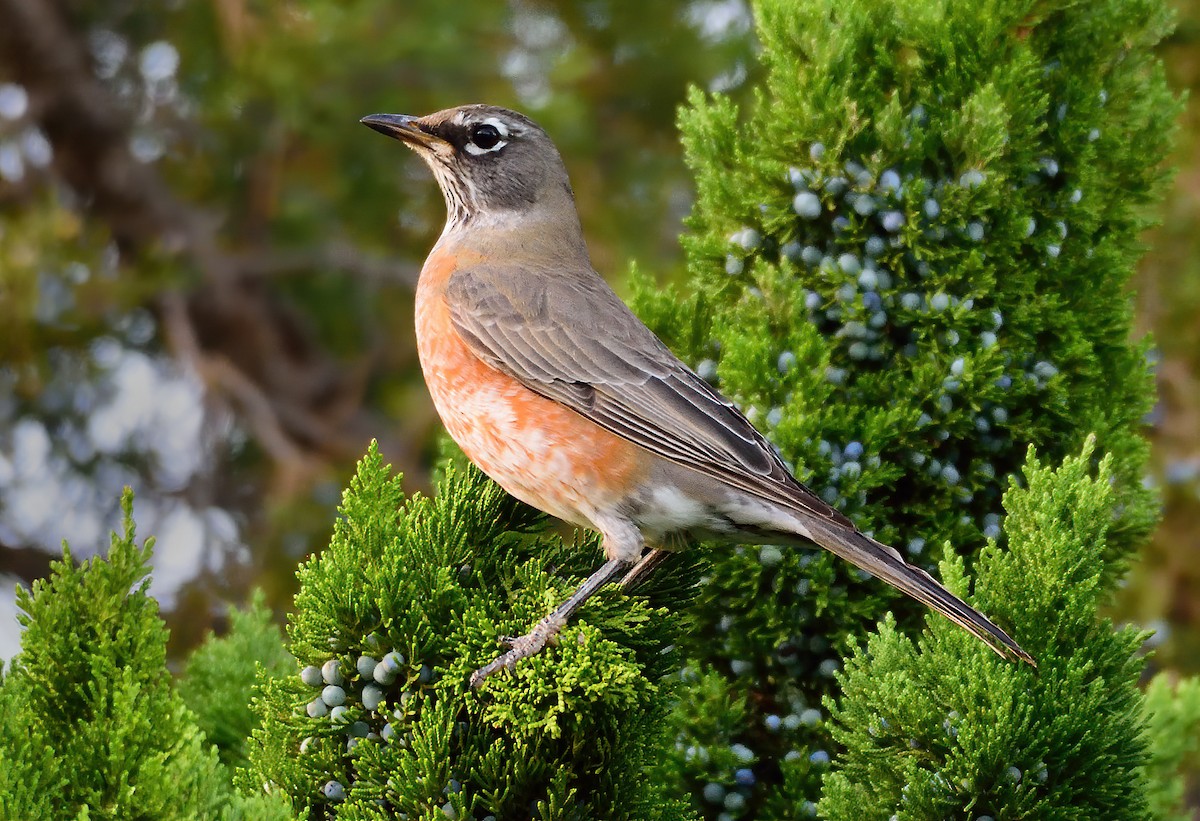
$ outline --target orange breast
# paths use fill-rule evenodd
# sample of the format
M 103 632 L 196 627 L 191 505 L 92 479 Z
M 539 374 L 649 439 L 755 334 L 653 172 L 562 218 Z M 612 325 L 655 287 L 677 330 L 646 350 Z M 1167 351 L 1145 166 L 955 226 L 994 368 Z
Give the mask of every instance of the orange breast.
M 474 355 L 452 325 L 444 298 L 445 283 L 457 265 L 470 264 L 461 254 L 435 249 L 423 268 L 416 298 L 416 328 L 419 356 L 427 385 L 444 426 L 470 459 L 512 495 L 559 518 L 583 526 L 594 526 L 596 515 L 619 505 L 646 478 L 650 454 L 565 407 L 533 392 L 516 380 L 484 363 Z

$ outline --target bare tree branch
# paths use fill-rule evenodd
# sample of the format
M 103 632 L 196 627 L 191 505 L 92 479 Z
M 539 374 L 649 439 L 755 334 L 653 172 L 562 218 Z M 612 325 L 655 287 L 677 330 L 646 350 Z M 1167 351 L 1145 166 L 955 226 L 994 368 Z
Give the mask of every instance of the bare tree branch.
M 134 160 L 128 149 L 128 116 L 93 75 L 86 49 L 72 31 L 62 6 L 53 0 L 0 0 L 0 55 L 13 79 L 27 89 L 31 118 L 38 122 L 53 146 L 55 169 L 85 200 L 89 208 L 107 222 L 122 250 L 158 242 L 170 251 L 211 247 L 211 237 L 197 216 L 181 205 L 149 167 Z
M 209 387 L 219 387 L 237 403 L 246 422 L 260 444 L 286 472 L 297 471 L 306 474 L 313 469 L 308 455 L 293 442 L 283 430 L 269 400 L 254 383 L 222 357 L 204 353 L 196 340 L 183 298 L 177 293 L 171 292 L 163 295 L 160 300 L 163 328 L 173 347 Z
M 39 124 L 54 148 L 54 169 L 80 197 L 83 208 L 108 225 L 124 259 L 151 252 L 167 252 L 202 273 L 202 283 L 184 299 L 168 293 L 158 305 L 176 354 L 190 361 L 212 389 L 228 394 L 267 453 L 293 467 L 312 459 L 347 458 L 361 453 L 369 438 L 378 438 L 386 455 L 420 482 L 424 474 L 410 445 L 385 435 L 391 426 L 362 408 L 369 362 L 347 368 L 320 345 L 306 323 L 265 285 L 271 276 L 302 269 L 333 268 L 376 281 L 416 282 L 413 267 L 370 258 L 350 246 L 330 245 L 310 255 L 272 249 L 246 256 L 224 252 L 216 234 L 217 219 L 179 200 L 151 166 L 138 162 L 128 150 L 129 118 L 106 87 L 95 78 L 86 47 L 59 0 L 0 0 L 0 66 L 28 92 L 31 118 Z
M 242 254 L 237 256 L 235 263 L 240 274 L 246 277 L 269 278 L 322 269 L 335 269 L 351 275 L 361 281 L 374 284 L 385 283 L 398 283 L 415 289 L 419 271 L 412 263 L 393 259 L 370 256 L 352 245 L 337 242 L 304 251 Z

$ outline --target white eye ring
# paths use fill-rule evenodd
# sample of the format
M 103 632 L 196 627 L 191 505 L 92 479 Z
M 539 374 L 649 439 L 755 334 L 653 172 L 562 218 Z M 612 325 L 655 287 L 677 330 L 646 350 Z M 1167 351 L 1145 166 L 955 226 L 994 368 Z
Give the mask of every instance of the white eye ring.
M 499 119 L 493 117 L 484 120 L 482 124 L 491 126 L 498 132 L 500 139 L 493 145 L 487 148 L 476 145 L 473 141 L 468 141 L 464 147 L 467 152 L 473 155 L 477 156 L 498 151 L 508 144 L 506 139 L 509 135 L 509 131 L 506 125 Z

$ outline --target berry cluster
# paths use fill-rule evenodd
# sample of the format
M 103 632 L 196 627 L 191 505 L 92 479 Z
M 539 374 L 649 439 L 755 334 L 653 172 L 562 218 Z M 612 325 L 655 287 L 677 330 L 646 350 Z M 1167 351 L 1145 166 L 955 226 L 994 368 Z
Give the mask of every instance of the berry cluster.
M 988 241 L 993 219 L 982 190 L 991 183 L 985 171 L 971 167 L 954 176 L 931 177 L 916 168 L 873 168 L 865 161 L 832 162 L 822 143 L 809 146 L 809 164 L 789 168 L 785 177 L 792 192 L 790 227 L 765 232 L 747 225 L 730 234 L 725 269 L 732 276 L 742 275 L 754 255 L 795 269 L 806 286 L 802 300 L 810 322 L 832 343 L 825 381 L 853 393 L 864 374 L 887 369 L 929 366 L 941 370 L 937 383 L 929 387 L 917 425 L 926 446 L 896 455 L 943 486 L 962 504 L 972 503 L 976 488 L 996 486 L 996 459 L 1015 455 L 1009 420 L 1032 396 L 1049 390 L 1060 373 L 1055 363 L 999 345 L 1005 324 L 1004 312 L 994 305 L 980 306 L 987 293 L 954 292 L 970 285 L 955 271 Z M 825 484 L 815 489 L 825 501 L 851 512 L 866 502 L 858 478 L 881 463 L 878 452 L 862 459 L 862 444 L 820 440 L 816 448 L 831 466 L 819 472 Z M 1080 189 L 1065 190 L 1057 159 L 1044 156 L 1025 178 L 1025 186 L 1045 186 L 1061 215 L 1039 234 L 1037 221 L 1031 216 L 1024 231 L 1028 247 L 1043 249 L 1046 260 L 1060 255 L 1069 230 L 1064 210 L 1082 199 Z M 999 515 L 989 511 L 975 522 L 988 538 L 999 536 Z M 784 377 L 796 367 L 796 353 L 786 349 L 778 352 L 777 368 Z M 977 387 L 984 371 L 994 374 L 998 366 L 1003 370 L 982 402 Z M 763 417 L 768 431 L 783 422 L 784 407 L 776 404 Z M 715 382 L 717 363 L 707 358 L 696 366 L 700 376 Z M 920 124 L 926 116 L 919 105 L 909 119 Z M 923 543 L 909 545 L 913 556 L 922 553 Z M 972 433 L 962 428 L 965 410 Z
M 1024 178 L 1037 219 L 996 209 L 995 190 L 1012 184 L 976 167 L 938 176 L 920 165 L 885 167 L 864 159 L 833 158 L 821 143 L 813 143 L 806 162 L 787 169 L 779 206 L 760 205 L 761 224 L 744 224 L 726 238 L 724 269 L 729 277 L 744 279 L 745 293 L 760 299 L 774 269 L 796 278 L 802 313 L 829 343 L 829 360 L 823 379 L 853 401 L 872 403 L 890 371 L 912 372 L 921 403 L 914 428 L 893 440 L 869 441 L 857 430 L 842 431 L 845 439 L 815 437 L 792 444 L 817 479 L 812 489 L 825 501 L 852 515 L 867 506 L 873 473 L 885 464 L 903 463 L 911 475 L 960 505 L 959 525 L 993 539 L 1002 537 L 1001 476 L 1022 456 L 1012 432 L 1031 406 L 1052 401 L 1061 378 L 1058 366 L 1008 334 L 1005 303 L 975 282 L 969 272 L 996 245 L 1045 266 L 1061 256 L 1068 241 L 1070 208 L 1082 201 L 1082 190 L 1068 186 L 1058 159 L 1043 156 Z M 693 737 L 681 737 L 677 745 L 699 780 L 696 788 L 717 818 L 738 818 L 757 783 L 752 763 L 760 759 L 804 760 L 809 768 L 825 766 L 830 756 L 818 743 L 811 749 L 795 749 L 821 720 L 821 711 L 804 698 L 805 688 L 785 684 L 774 693 L 777 703 L 763 722 L 768 734 L 781 734 L 775 742 L 750 732 L 728 740 L 728 750 L 741 750 L 750 758 L 726 772 L 704 756 L 728 759 L 721 742 L 710 750 Z M 772 661 L 787 682 L 830 680 L 840 668 L 838 654 L 812 625 L 818 614 L 810 602 L 825 570 L 805 571 L 818 558 L 803 554 L 799 578 L 774 578 L 776 593 L 795 592 L 788 620 L 795 631 L 776 648 Z M 792 380 L 801 379 L 797 351 L 785 346 L 772 352 L 778 389 L 764 412 L 753 406 L 746 413 L 770 435 L 785 420 Z M 733 677 L 753 680 L 764 672 L 746 659 L 738 617 L 726 614 L 715 626 Z M 756 553 L 765 581 L 784 560 L 779 547 L 739 547 L 735 553 Z M 921 537 L 897 545 L 927 568 L 939 558 Z M 719 378 L 716 357 L 699 360 L 696 373 L 715 384 Z M 925 117 L 919 106 L 910 117 L 917 124 Z
M 303 684 L 320 691 L 304 708 L 310 719 L 327 720 L 335 736 L 344 738 L 344 750 L 350 755 L 360 743 L 392 744 L 405 747 L 409 744 L 403 727 L 419 715 L 421 700 L 416 696 L 432 697 L 433 669 L 427 665 L 409 665 L 403 654 L 393 649 L 377 658 L 369 653 L 378 651 L 382 641 L 376 633 L 367 637 L 368 650 L 347 664 L 336 658 L 330 658 L 322 664 L 305 666 L 299 674 Z M 331 777 L 321 787 L 321 797 L 330 804 L 345 801 L 349 785 Z M 302 755 L 309 752 L 316 738 L 329 735 L 328 729 L 320 730 L 302 741 L 300 751 Z M 445 787 L 445 794 L 461 792 L 462 784 L 452 777 Z M 457 818 L 457 810 L 448 802 L 441 808 L 447 818 Z

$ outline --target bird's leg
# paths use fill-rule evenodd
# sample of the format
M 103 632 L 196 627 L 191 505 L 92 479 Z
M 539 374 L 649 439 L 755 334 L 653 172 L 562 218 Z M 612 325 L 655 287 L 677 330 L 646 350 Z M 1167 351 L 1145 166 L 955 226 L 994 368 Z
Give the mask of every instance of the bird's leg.
M 641 556 L 637 563 L 627 572 L 620 582 L 620 586 L 627 592 L 633 589 L 645 581 L 651 573 L 670 557 L 671 552 L 658 548 L 651 548 L 645 555 Z
M 576 591 L 550 614 L 539 622 L 531 631 L 523 636 L 505 641 L 512 649 L 473 673 L 470 680 L 470 686 L 475 689 L 489 676 L 503 669 L 512 669 L 518 661 L 537 654 L 545 647 L 546 643 L 558 634 L 575 611 L 600 588 L 612 580 L 628 563 L 621 559 L 610 559 L 584 581 Z

